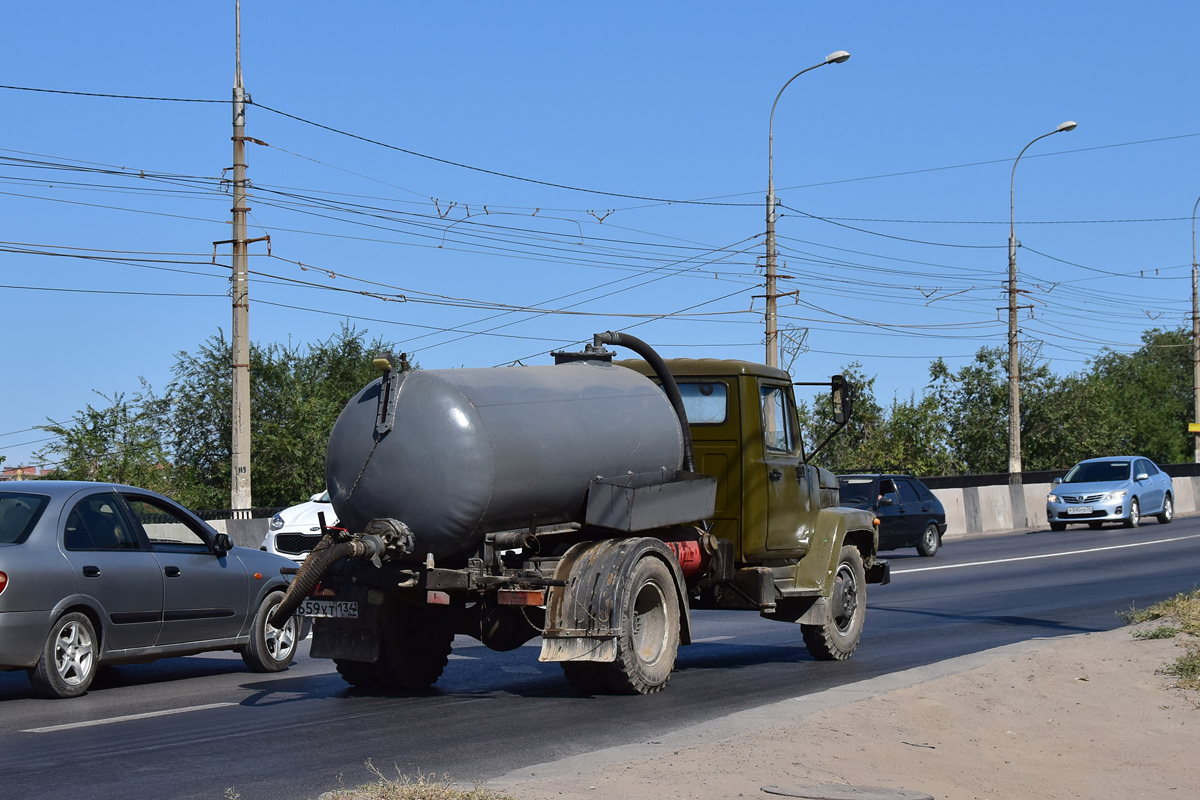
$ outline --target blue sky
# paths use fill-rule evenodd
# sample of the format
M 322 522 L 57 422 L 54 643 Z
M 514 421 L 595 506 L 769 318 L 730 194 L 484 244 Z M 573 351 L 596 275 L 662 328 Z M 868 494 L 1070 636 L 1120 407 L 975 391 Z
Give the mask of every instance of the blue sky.
M 1185 325 L 1190 315 L 1191 213 L 1200 191 L 1200 116 L 1195 99 L 1200 6 L 1192 2 L 645 3 L 347 4 L 245 0 L 242 15 L 248 134 L 269 146 L 250 146 L 251 234 L 273 242 L 253 245 L 250 332 L 259 343 L 326 339 L 346 319 L 411 351 L 424 368 L 537 363 L 603 329 L 629 329 L 670 356 L 763 358 L 762 280 L 768 115 L 777 91 L 792 74 L 843 48 L 853 57 L 802 76 L 782 95 L 774 123 L 782 283 L 781 324 L 809 333 L 791 369 L 797 381 L 818 379 L 859 361 L 883 400 L 921 392 L 933 357 L 959 367 L 982 346 L 1003 346 L 1009 180 L 1012 160 L 1028 141 L 1070 119 L 1080 127 L 1034 144 L 1016 171 L 1020 281 L 1035 309 L 1022 315 L 1022 333 L 1058 373 L 1075 372 L 1104 347 L 1128 352 L 1146 327 Z M 229 207 L 219 178 L 232 161 L 228 104 L 136 101 L 0 89 L 0 295 L 7 333 L 0 407 L 0 452 L 11 466 L 30 461 L 46 419 L 63 420 L 102 394 L 166 387 L 177 354 L 230 327 L 228 253 Z M 0 55 L 0 85 L 102 93 L 227 101 L 233 80 L 233 1 L 21 4 L 7 10 Z M 283 116 L 278 111 L 405 150 L 479 169 L 456 166 L 355 139 Z M 403 303 L 300 285 L 296 281 L 405 297 Z

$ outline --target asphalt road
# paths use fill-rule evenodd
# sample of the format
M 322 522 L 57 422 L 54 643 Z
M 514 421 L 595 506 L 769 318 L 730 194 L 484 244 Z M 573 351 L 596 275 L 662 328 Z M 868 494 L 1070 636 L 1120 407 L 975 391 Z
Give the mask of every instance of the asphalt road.
M 698 612 L 692 617 L 696 644 L 683 648 L 668 690 L 649 697 L 580 697 L 570 689 L 557 665 L 539 664 L 537 644 L 498 654 L 461 637 L 434 694 L 417 697 L 367 695 L 347 688 L 327 661 L 307 658 L 307 643 L 289 672 L 269 676 L 250 674 L 234 654 L 217 654 L 105 669 L 86 696 L 61 702 L 33 698 L 25 673 L 0 673 L 0 760 L 6 797 L 77 796 L 93 798 L 221 798 L 232 787 L 246 800 L 314 798 L 327 789 L 369 781 L 367 759 L 387 774 L 449 774 L 459 780 L 486 779 L 520 767 L 605 747 L 646 741 L 685 725 L 709 723 L 719 732 L 719 718 L 728 713 L 1030 638 L 1112 629 L 1122 624 L 1114 612 L 1151 603 L 1200 584 L 1200 516 L 1163 526 L 1150 521 L 1136 531 L 1084 529 L 950 541 L 934 559 L 921 559 L 911 549 L 892 553 L 893 581 L 888 587 L 869 586 L 869 610 L 862 644 L 850 662 L 814 662 L 806 653 L 796 626 L 772 622 L 746 612 Z

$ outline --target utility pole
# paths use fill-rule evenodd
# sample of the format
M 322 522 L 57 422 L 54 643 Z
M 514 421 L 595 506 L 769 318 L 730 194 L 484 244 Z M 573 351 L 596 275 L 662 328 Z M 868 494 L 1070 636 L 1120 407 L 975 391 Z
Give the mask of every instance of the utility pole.
M 766 313 L 765 329 L 766 365 L 778 368 L 779 358 L 777 319 L 777 261 L 775 229 L 776 213 L 776 201 L 773 183 L 773 116 L 780 97 L 787 86 L 802 74 L 830 63 L 844 63 L 851 55 L 845 51 L 837 51 L 827 56 L 823 62 L 800 71 L 786 82 L 777 95 L 771 109 L 769 125 L 768 188 L 766 214 Z
M 1056 133 L 1074 130 L 1078 125 L 1073 121 L 1060 123 L 1055 130 L 1037 137 L 1025 146 L 1014 161 L 1010 182 L 1010 231 L 1008 253 L 1008 351 L 1009 356 L 1008 371 L 1009 395 L 1008 468 L 1010 484 L 1018 485 L 1022 483 L 1019 372 L 1018 309 L 1017 297 L 1020 291 L 1017 286 L 1017 270 L 1016 257 L 1017 241 L 1015 235 L 1015 171 L 1021 157 L 1036 142 Z
M 231 504 L 235 518 L 249 518 L 252 505 L 251 483 L 250 392 L 248 321 L 249 302 L 247 236 L 246 167 L 244 127 L 245 123 L 245 99 L 240 60 L 240 0 L 235 1 L 236 28 L 236 63 L 233 93 L 233 127 L 232 292 L 232 432 L 231 446 L 232 478 Z
M 1192 351 L 1193 369 L 1194 421 L 1200 425 L 1200 292 L 1198 292 L 1198 278 L 1196 248 L 1196 217 L 1197 207 L 1200 207 L 1200 197 L 1194 205 L 1192 221 L 1193 256 L 1192 267 Z M 1194 438 L 1194 463 L 1200 463 L 1200 434 L 1196 434 Z

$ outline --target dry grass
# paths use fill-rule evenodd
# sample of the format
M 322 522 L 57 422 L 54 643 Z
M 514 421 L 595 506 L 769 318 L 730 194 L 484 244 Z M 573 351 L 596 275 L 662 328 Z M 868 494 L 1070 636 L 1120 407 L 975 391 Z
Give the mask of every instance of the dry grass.
M 1175 625 L 1161 625 L 1156 628 L 1134 632 L 1135 638 L 1146 639 L 1179 638 L 1178 643 L 1185 653 L 1162 667 L 1159 672 L 1177 677 L 1177 686 L 1185 689 L 1200 690 L 1200 589 L 1195 589 L 1143 609 L 1134 608 L 1120 614 L 1128 625 L 1157 620 L 1171 620 Z
M 340 789 L 322 794 L 318 800 L 515 800 L 509 796 L 500 794 L 477 783 L 468 788 L 461 788 L 445 775 L 441 779 L 420 774 L 414 779 L 397 771 L 397 778 L 388 778 L 368 760 L 365 766 L 378 777 L 376 781 L 351 789 Z

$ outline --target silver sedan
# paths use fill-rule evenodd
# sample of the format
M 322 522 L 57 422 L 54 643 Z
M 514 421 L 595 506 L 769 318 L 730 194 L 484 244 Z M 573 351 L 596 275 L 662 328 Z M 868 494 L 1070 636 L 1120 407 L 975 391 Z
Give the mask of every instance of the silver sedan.
M 1061 479 L 1056 479 L 1054 488 L 1047 497 L 1047 517 L 1051 530 L 1062 531 L 1070 523 L 1086 523 L 1096 530 L 1107 522 L 1120 522 L 1126 527 L 1137 527 L 1143 517 L 1153 515 L 1162 524 L 1170 523 L 1174 514 L 1174 492 L 1171 478 L 1147 458 L 1134 455 L 1089 459 L 1078 463 Z
M 40 481 L 4 484 L 0 490 L 0 670 L 26 669 L 37 693 L 47 697 L 74 697 L 88 690 L 98 666 L 223 650 L 238 650 L 251 671 L 274 672 L 288 668 L 300 637 L 294 620 L 277 629 L 266 622 L 288 585 L 279 568 L 293 566 L 289 559 L 233 545 L 227 534 L 218 533 L 185 508 L 158 494 L 128 486 L 79 482 Z

